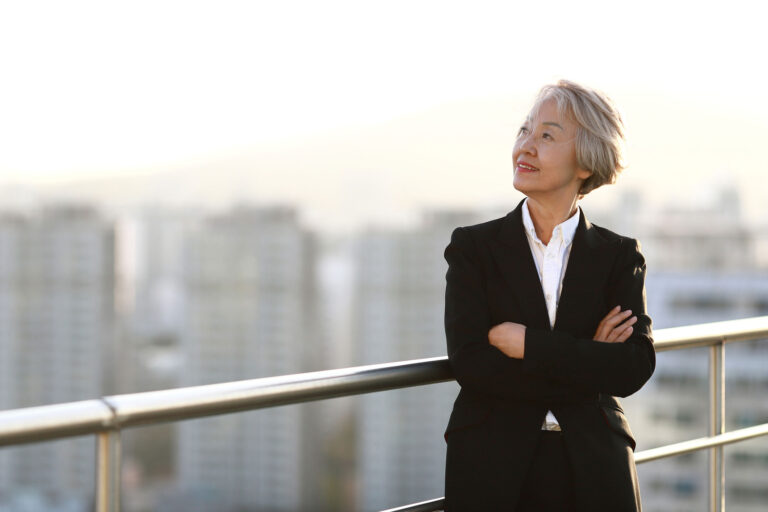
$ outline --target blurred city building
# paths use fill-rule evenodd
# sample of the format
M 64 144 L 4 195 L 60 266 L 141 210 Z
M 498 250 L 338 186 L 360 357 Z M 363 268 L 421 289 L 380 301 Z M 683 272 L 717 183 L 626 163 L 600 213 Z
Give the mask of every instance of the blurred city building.
M 768 315 L 768 272 L 759 265 L 758 240 L 765 235 L 743 216 L 738 192 L 726 188 L 705 204 L 676 204 L 647 213 L 642 197 L 636 192 L 625 193 L 613 211 L 597 212 L 597 222 L 640 239 L 648 267 L 646 286 L 649 312 L 655 329 L 763 315 Z M 638 450 L 708 435 L 708 349 L 696 349 L 658 354 L 656 373 L 640 393 L 625 400 L 624 404 L 638 438 Z M 707 452 L 702 452 L 652 462 L 639 467 L 644 509 L 661 512 L 699 511 L 707 507 L 708 499 Z M 726 429 L 740 428 L 768 421 L 768 377 L 763 363 L 768 357 L 768 346 L 763 341 L 726 348 Z M 725 448 L 726 498 L 729 508 L 747 512 L 764 511 L 768 493 L 764 484 L 768 479 L 768 440 L 760 439 Z
M 446 263 L 442 255 L 454 228 L 498 217 L 507 212 L 431 211 L 411 229 L 371 228 L 356 236 L 334 237 L 303 228 L 293 207 L 240 206 L 214 216 L 197 210 L 147 208 L 114 225 L 90 207 L 50 206 L 0 217 L 0 407 L 9 408 L 85 399 L 103 395 L 255 378 L 360 364 L 380 363 L 445 355 L 443 316 Z M 362 396 L 125 431 L 124 505 L 125 511 L 266 510 L 377 510 L 443 495 L 444 430 L 458 387 L 454 382 Z M 768 314 L 768 258 L 761 252 L 768 230 L 743 218 L 737 193 L 727 189 L 709 201 L 649 209 L 641 193 L 624 191 L 614 207 L 601 210 L 588 205 L 584 212 L 597 224 L 640 239 L 648 264 L 647 291 L 649 312 L 658 328 Z M 90 438 L 0 450 L 0 509 L 78 511 L 91 509 L 95 449 Z M 707 350 L 660 353 L 656 374 L 641 392 L 623 401 L 641 449 L 707 435 Z M 644 504 L 649 511 L 699 511 L 707 502 L 706 452 L 648 463 L 639 467 Z M 761 364 L 768 355 L 764 342 L 731 347 L 726 350 L 727 429 L 768 421 L 768 377 Z M 730 507 L 748 512 L 761 510 L 768 497 L 768 440 L 726 447 L 726 499 Z
M 187 386 L 302 372 L 315 354 L 313 345 L 314 269 L 315 256 L 313 237 L 299 226 L 295 209 L 242 207 L 204 220 L 189 236 L 184 248 L 184 312 L 180 344 L 182 361 L 180 385 Z M 304 428 L 306 421 L 299 406 L 184 422 L 177 426 L 176 473 L 181 494 L 170 508 L 176 510 L 211 510 L 248 510 L 291 511 L 304 509 L 302 498 L 304 482 Z
M 197 208 L 174 208 L 152 205 L 119 217 L 116 222 L 118 263 L 116 299 L 120 365 L 115 369 L 118 377 L 118 393 L 131 393 L 179 387 L 183 370 L 180 343 L 185 311 L 184 274 L 185 249 L 189 235 L 199 224 L 204 214 Z M 176 423 L 166 423 L 147 427 L 126 430 L 123 435 L 124 468 L 123 509 L 129 512 L 157 510 L 161 496 L 172 494 L 176 479 Z
M 353 336 L 361 364 L 371 364 L 439 356 L 446 354 L 443 316 L 446 264 L 442 254 L 455 227 L 479 222 L 477 213 L 456 211 L 428 213 L 419 227 L 407 231 L 371 230 L 361 235 L 357 245 Z M 379 510 L 443 495 L 445 452 L 443 434 L 458 388 L 455 382 L 366 395 L 360 399 L 357 467 L 359 510 Z
M 620 233 L 629 235 L 640 240 L 649 269 L 655 272 L 667 272 L 690 273 L 694 271 L 717 272 L 755 270 L 758 260 L 758 240 L 763 238 L 756 224 L 743 216 L 739 193 L 735 189 L 729 188 L 720 191 L 710 197 L 694 199 L 681 196 L 680 202 L 650 209 L 646 198 L 637 190 L 622 191 L 613 207 L 601 209 L 584 208 L 592 221 Z
M 49 206 L 33 213 L 0 217 L 0 407 L 4 409 L 59 403 L 100 397 L 114 389 L 109 362 L 114 357 L 114 231 L 111 223 L 89 207 L 71 205 Z M 0 452 L 0 508 L 55 511 L 87 510 L 93 498 L 95 449 L 92 438 L 76 439 L 5 449 Z
M 118 247 L 120 272 L 118 314 L 122 321 L 120 331 L 122 360 L 120 392 L 124 393 L 178 387 L 181 365 L 179 342 L 183 328 L 186 297 L 184 287 L 185 249 L 190 235 L 200 223 L 204 213 L 193 209 L 170 209 L 153 206 L 149 207 L 118 223 Z

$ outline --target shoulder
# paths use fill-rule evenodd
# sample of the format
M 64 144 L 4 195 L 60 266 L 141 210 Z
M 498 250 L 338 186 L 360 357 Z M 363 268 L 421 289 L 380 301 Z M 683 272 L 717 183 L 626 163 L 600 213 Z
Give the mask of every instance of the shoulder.
M 608 243 L 619 245 L 624 251 L 631 252 L 640 252 L 640 243 L 637 239 L 619 234 L 611 230 L 593 223 L 589 223 L 589 229 L 593 229 L 596 236 Z
M 639 241 L 635 238 L 622 235 L 601 226 L 594 224 L 590 224 L 588 229 L 592 232 L 594 237 L 598 238 L 608 245 L 616 248 L 616 258 L 615 262 L 621 267 L 630 266 L 633 268 L 645 268 L 645 259 L 641 251 L 641 246 Z
M 445 256 L 450 264 L 452 254 L 462 254 L 471 260 L 476 260 L 480 254 L 487 252 L 489 243 L 492 239 L 497 237 L 504 223 L 506 216 L 477 224 L 457 227 L 453 231 L 450 242 L 445 250 Z
M 452 241 L 457 239 L 464 240 L 471 240 L 477 242 L 491 239 L 497 236 L 503 225 L 508 219 L 509 215 L 494 219 L 473 225 L 461 226 L 454 229 L 452 237 Z

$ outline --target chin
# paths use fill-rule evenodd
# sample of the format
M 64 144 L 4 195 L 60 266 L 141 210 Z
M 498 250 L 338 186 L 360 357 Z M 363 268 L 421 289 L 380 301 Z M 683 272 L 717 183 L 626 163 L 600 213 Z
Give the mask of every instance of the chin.
M 518 191 L 527 196 L 528 194 L 529 188 L 515 180 L 514 179 L 513 184 L 514 189 Z

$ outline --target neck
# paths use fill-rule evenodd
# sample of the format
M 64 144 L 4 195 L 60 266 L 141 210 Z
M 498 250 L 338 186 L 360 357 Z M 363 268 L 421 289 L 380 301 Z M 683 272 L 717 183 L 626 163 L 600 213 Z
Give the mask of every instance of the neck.
M 538 237 L 544 244 L 548 244 L 551 238 L 554 228 L 558 225 L 571 217 L 577 211 L 577 206 L 578 196 L 574 196 L 568 201 L 543 201 L 539 198 L 534 198 L 529 196 L 527 203 L 530 215 L 532 220 Z

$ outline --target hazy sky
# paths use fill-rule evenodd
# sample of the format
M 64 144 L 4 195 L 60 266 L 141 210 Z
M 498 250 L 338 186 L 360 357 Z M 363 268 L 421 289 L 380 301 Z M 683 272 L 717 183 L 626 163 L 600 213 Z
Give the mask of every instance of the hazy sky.
M 764 50 L 768 45 L 763 16 L 753 2 L 680 2 L 554 1 L 538 2 L 360 1 L 175 1 L 87 2 L 72 0 L 64 2 L 8 1 L 0 4 L 0 141 L 0 183 L 29 183 L 94 176 L 110 176 L 189 165 L 219 155 L 231 155 L 247 147 L 354 131 L 458 102 L 531 98 L 540 85 L 564 77 L 596 86 L 612 94 L 620 107 L 631 102 L 647 119 L 637 140 L 652 141 L 654 117 L 664 129 L 665 143 L 673 152 L 678 141 L 690 149 L 705 127 L 712 139 L 761 141 L 768 132 L 768 101 Z M 696 117 L 677 119 L 653 107 L 671 104 L 707 115 L 725 113 L 729 126 L 702 127 Z M 651 181 L 661 179 L 652 168 L 643 170 Z M 509 125 L 511 137 L 518 120 Z

